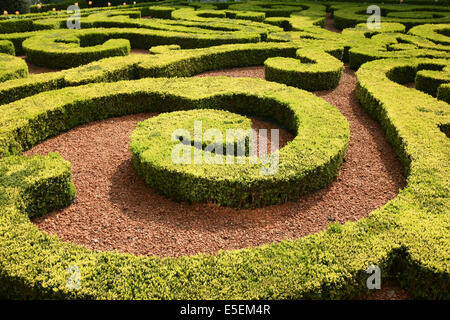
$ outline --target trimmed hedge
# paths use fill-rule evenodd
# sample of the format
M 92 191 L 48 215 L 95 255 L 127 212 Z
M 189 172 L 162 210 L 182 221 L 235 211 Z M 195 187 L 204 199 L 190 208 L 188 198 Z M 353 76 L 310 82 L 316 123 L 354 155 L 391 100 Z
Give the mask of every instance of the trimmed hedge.
M 177 9 L 173 7 L 157 6 L 151 6 L 153 7 L 149 7 L 147 10 L 148 15 L 154 18 L 169 19 L 171 19 L 172 15 L 172 12 Z
M 420 90 L 433 96 L 437 96 L 438 89 L 441 85 L 446 83 L 450 83 L 450 60 L 447 65 L 441 70 L 421 70 L 417 72 L 415 80 L 415 85 L 416 89 Z
M 450 45 L 450 24 L 425 24 L 423 25 L 416 26 L 410 29 L 408 33 L 414 35 L 422 37 L 430 40 L 438 44 L 446 45 Z
M 28 66 L 24 60 L 7 54 L 0 53 L 0 83 L 8 80 L 27 77 L 28 75 Z
M 260 65 L 269 57 L 284 56 L 294 58 L 298 49 L 336 47 L 336 55 L 361 47 L 377 44 L 377 51 L 396 52 L 392 57 L 410 54 L 448 57 L 448 46 L 430 43 L 413 36 L 403 37 L 368 34 L 363 31 L 352 30 L 333 36 L 310 24 L 316 18 L 300 17 L 309 27 L 303 27 L 301 40 L 275 43 L 232 44 L 202 49 L 178 50 L 160 54 L 109 58 L 74 69 L 3 82 L 0 88 L 0 103 L 13 102 L 0 107 L 0 148 L 5 155 L 0 162 L 0 296 L 6 298 L 163 299 L 327 299 L 350 298 L 367 291 L 365 269 L 375 263 L 381 268 L 383 281 L 395 279 L 415 298 L 449 299 L 450 272 L 449 194 L 450 117 L 448 111 L 449 83 L 438 85 L 436 98 L 398 84 L 412 82 L 420 74 L 442 76 L 448 65 L 447 60 L 421 58 L 378 60 L 362 64 L 357 73 L 357 96 L 364 108 L 380 122 L 404 166 L 408 176 L 407 185 L 397 197 L 359 221 L 331 225 L 328 230 L 303 238 L 254 248 L 178 258 L 139 257 L 115 252 L 96 252 L 61 240 L 37 229 L 28 219 L 70 204 L 74 197 L 69 164 L 56 155 L 22 158 L 20 152 L 48 137 L 88 121 L 138 112 L 197 107 L 208 108 L 231 108 L 235 112 L 261 112 L 289 128 L 295 128 L 295 118 L 278 111 L 310 101 L 305 92 L 278 84 L 246 79 L 148 79 L 88 85 L 54 91 L 50 90 L 87 83 L 136 79 L 141 77 L 188 76 L 204 71 L 237 66 Z M 200 21 L 152 21 L 151 28 L 201 29 L 211 22 L 212 29 L 204 29 L 210 35 L 233 24 L 208 19 Z M 74 265 L 81 269 L 81 289 L 67 289 L 67 268 Z M 95 23 L 127 25 L 134 19 L 96 16 Z M 18 49 L 32 34 L 9 35 Z M 325 118 L 319 125 L 331 130 L 334 124 Z M 380 59 L 383 55 L 362 52 L 365 57 Z M 326 103 L 313 96 L 312 101 L 319 103 L 318 112 Z M 317 106 L 311 105 L 298 111 L 307 113 Z M 264 31 L 254 26 L 259 39 Z M 334 108 L 328 110 L 343 118 Z M 323 153 L 314 156 L 327 158 Z M 305 139 L 305 146 L 312 141 Z
M 450 23 L 450 8 L 443 6 L 419 6 L 411 5 L 406 7 L 397 5 L 380 5 L 381 11 L 381 25 L 385 22 L 391 23 L 391 22 L 404 24 L 407 30 L 408 30 L 417 25 L 428 23 L 438 24 L 441 23 Z M 345 28 L 354 27 L 360 23 L 366 23 L 369 16 L 366 12 L 368 5 L 342 4 L 336 4 L 331 6 L 334 18 L 334 25 L 341 30 Z M 422 18 L 424 13 L 432 14 L 431 18 L 424 19 Z
M 14 13 L 18 11 L 22 14 L 31 12 L 30 11 L 30 0 L 2 0 L 0 3 L 0 12 L 7 11 L 10 13 Z
M 228 18 L 235 19 L 249 20 L 254 21 L 261 22 L 265 21 L 267 15 L 263 12 L 242 11 L 227 10 L 225 11 L 227 19 Z
M 124 91 L 123 95 L 106 95 L 102 98 L 95 99 L 105 116 L 111 116 L 117 113 L 122 114 L 127 110 L 134 113 L 151 108 L 155 111 L 171 111 L 180 108 L 204 108 L 204 106 L 220 108 L 227 105 L 234 112 L 272 118 L 292 132 L 297 134 L 297 138 L 279 152 L 279 170 L 274 176 L 263 176 L 259 174 L 262 165 L 212 165 L 195 172 L 196 166 L 188 166 L 186 174 L 176 173 L 178 166 L 168 170 L 175 175 L 174 180 L 155 174 L 158 183 L 167 182 L 159 190 L 169 196 L 194 201 L 212 201 L 231 206 L 258 206 L 285 202 L 309 191 L 321 188 L 333 179 L 342 161 L 348 143 L 348 125 L 343 116 L 335 109 L 322 100 L 309 93 L 263 81 L 249 80 L 232 81 L 226 78 L 210 79 L 197 78 L 186 80 L 143 80 L 139 86 L 133 89 L 135 93 Z M 61 123 L 56 119 L 49 120 L 52 124 L 48 132 L 37 129 L 33 123 L 47 117 L 44 113 L 34 120 L 29 118 L 27 127 L 18 128 L 7 124 L 17 122 L 7 117 L 9 106 L 2 108 L 6 114 L 2 126 L 3 137 L 17 137 L 7 143 L 5 139 L 1 145 L 0 154 L 6 155 L 13 150 L 21 150 L 55 133 L 55 128 L 66 129 L 81 121 L 90 121 L 97 113 L 93 101 L 84 103 L 77 99 L 75 103 L 71 100 L 69 105 L 77 110 L 72 119 L 65 118 L 70 125 Z M 110 114 L 105 107 L 110 99 L 116 100 L 110 106 L 116 110 Z M 61 92 L 72 97 L 71 91 L 82 90 L 78 87 Z M 117 91 L 120 85 L 131 88 L 125 84 L 110 85 Z M 182 194 L 186 185 L 190 185 L 188 194 Z M 54 107 L 50 107 L 48 117 L 56 111 Z M 22 137 L 13 132 L 29 132 Z M 165 88 L 180 87 L 172 92 Z M 132 111 L 128 108 L 135 105 L 138 110 Z M 143 87 L 147 88 L 148 93 L 142 93 Z M 77 105 L 81 108 L 85 105 L 89 110 L 79 109 Z M 182 176 L 186 178 L 186 182 L 179 181 Z M 60 103 L 60 97 L 53 100 Z M 165 96 L 172 97 L 164 100 Z M 301 126 L 298 120 L 302 119 Z M 163 97 L 155 100 L 157 96 Z
M 408 258 L 399 263 L 399 280 L 402 286 L 409 288 L 418 296 L 426 296 L 425 291 L 439 298 L 448 299 L 449 272 L 450 268 L 449 260 L 445 258 L 448 254 L 450 241 L 448 232 L 444 231 L 450 227 L 448 217 L 450 210 L 448 199 L 450 194 L 448 182 L 450 174 L 449 167 L 450 143 L 448 138 L 439 128 L 450 124 L 449 105 L 421 92 L 409 89 L 393 82 L 405 83 L 410 82 L 418 71 L 429 68 L 436 69 L 448 66 L 448 61 L 433 59 L 391 59 L 370 62 L 363 65 L 357 72 L 358 81 L 356 91 L 357 96 L 365 110 L 377 119 L 386 131 L 386 136 L 404 165 L 408 175 L 408 185 L 397 198 L 398 203 L 396 211 L 401 215 L 397 219 L 403 232 L 402 242 L 404 247 L 408 252 Z
M 437 98 L 440 100 L 442 100 L 450 104 L 450 84 L 448 83 L 446 83 L 439 86 L 437 92 Z
M 118 56 L 125 56 L 130 54 L 130 42 L 125 39 L 114 39 L 108 40 L 101 45 L 97 45 L 85 47 L 80 46 L 83 40 L 84 45 L 89 45 L 89 38 L 94 32 L 87 34 L 84 32 L 72 32 L 55 32 L 39 36 L 30 37 L 23 42 L 23 48 L 29 61 L 34 65 L 52 68 L 63 69 L 72 68 L 107 57 Z M 93 38 L 94 44 L 97 39 Z
M 386 76 L 409 79 L 417 64 L 435 64 L 435 60 L 381 60 L 365 64 L 358 72 L 357 94 L 364 107 L 381 122 L 407 169 L 408 185 L 396 198 L 364 219 L 334 226 L 327 230 L 304 238 L 248 249 L 222 252 L 214 256 L 201 254 L 189 257 L 173 258 L 140 257 L 110 252 L 96 252 L 65 242 L 38 230 L 17 205 L 24 194 L 22 179 L 10 179 L 17 171 L 34 186 L 47 185 L 33 190 L 57 190 L 41 208 L 50 210 L 71 201 L 70 185 L 47 182 L 42 176 L 66 177 L 71 173 L 67 167 L 62 171 L 50 169 L 65 166 L 60 160 L 54 159 L 54 164 L 38 161 L 41 165 L 38 170 L 24 170 L 20 166 L 1 165 L 11 157 L 0 160 L 0 207 L 0 258 L 1 296 L 13 298 L 182 299 L 252 299 L 349 298 L 366 291 L 366 267 L 376 263 L 382 270 L 383 279 L 397 279 L 417 298 L 449 298 L 449 262 L 445 258 L 449 249 L 448 216 L 448 170 L 447 164 L 450 147 L 448 139 L 438 128 L 437 124 L 449 123 L 448 105 L 420 92 L 414 91 L 392 82 Z M 47 136 L 91 120 L 165 106 L 133 99 L 148 92 L 165 91 L 164 97 L 174 105 L 184 105 L 202 89 L 234 92 L 235 88 L 242 88 L 246 94 L 258 84 L 261 95 L 272 98 L 285 91 L 302 92 L 298 90 L 257 80 L 216 78 L 212 79 L 146 79 L 135 82 L 121 82 L 114 84 L 98 84 L 44 93 L 5 106 L 1 121 L 11 117 L 10 125 L 2 126 L 2 134 L 16 126 L 29 126 L 35 130 L 19 130 L 14 136 L 4 137 L 3 142 L 22 140 L 28 148 Z M 73 264 L 81 269 L 81 288 L 70 291 L 67 287 L 67 268 Z M 209 93 L 191 100 L 211 108 Z M 63 112 L 48 112 L 55 107 L 71 106 L 75 100 L 81 109 L 70 108 Z M 25 146 L 17 143 L 15 148 L 9 148 L 10 152 L 18 153 Z M 183 92 L 183 104 L 179 103 L 174 92 Z M 120 109 L 108 101 L 129 103 Z M 18 157 L 29 167 L 30 158 Z M 157 96 L 149 94 L 146 99 L 157 101 Z M 272 94 L 268 87 L 281 89 Z M 423 112 L 422 106 L 427 106 L 428 112 Z M 53 126 L 41 126 L 45 122 Z M 17 111 L 27 110 L 26 114 Z M 300 99 L 293 98 L 297 104 Z
M 279 57 L 271 58 L 265 61 L 264 66 L 266 80 L 282 83 L 302 89 L 310 91 L 325 90 L 334 88 L 339 84 L 344 66 L 342 62 L 330 55 L 320 50 L 310 49 L 299 49 L 296 54 L 296 59 Z
M 130 43 L 132 48 L 147 49 L 156 45 L 164 45 L 177 44 L 184 48 L 201 47 L 231 42 L 235 43 L 244 42 L 257 42 L 260 40 L 258 36 L 244 34 L 232 36 L 184 34 L 186 33 L 153 30 L 131 29 L 119 29 L 115 28 L 103 29 L 95 29 L 45 32 L 26 39 L 23 43 L 23 47 L 30 61 L 34 64 L 48 67 L 67 68 L 74 67 L 107 57 L 122 55 L 128 55 L 130 51 Z M 104 44 L 100 45 L 103 41 L 107 41 Z
M 157 56 L 151 55 L 133 55 L 125 57 L 117 57 L 101 60 L 81 67 L 59 72 L 39 75 L 33 75 L 25 79 L 5 82 L 0 88 L 0 105 L 7 103 L 45 91 L 94 82 L 108 82 L 137 79 L 145 77 L 168 77 L 175 76 L 182 77 L 191 76 L 202 72 L 226 68 L 262 65 L 267 58 L 279 56 L 294 57 L 299 46 L 292 43 L 281 44 L 277 43 L 256 43 L 252 44 L 237 44 L 216 46 L 202 49 L 180 50 L 171 51 Z
M 421 57 L 426 58 L 449 58 L 450 47 L 441 45 L 437 45 L 430 41 L 420 37 L 398 33 L 383 33 L 372 36 L 369 46 L 356 45 L 349 50 L 349 55 L 350 67 L 353 69 L 357 69 L 363 64 L 369 61 L 380 59 L 389 58 Z
M 10 41 L 4 40 L 0 40 L 0 53 L 8 54 L 11 55 L 15 55 L 15 49 L 13 43 Z
M 164 45 L 162 46 L 155 46 L 149 49 L 149 52 L 152 54 L 159 54 L 166 53 L 173 50 L 179 50 L 182 48 L 178 45 Z
M 384 23 L 380 23 L 380 28 L 376 29 L 369 29 L 369 28 L 366 23 L 361 23 L 356 25 L 354 29 L 358 31 L 362 31 L 364 32 L 364 36 L 368 38 L 372 37 L 374 35 L 382 33 L 405 33 L 406 29 L 404 25 L 400 23 L 394 23 L 382 22 Z M 344 31 L 348 32 L 350 28 L 348 28 Z

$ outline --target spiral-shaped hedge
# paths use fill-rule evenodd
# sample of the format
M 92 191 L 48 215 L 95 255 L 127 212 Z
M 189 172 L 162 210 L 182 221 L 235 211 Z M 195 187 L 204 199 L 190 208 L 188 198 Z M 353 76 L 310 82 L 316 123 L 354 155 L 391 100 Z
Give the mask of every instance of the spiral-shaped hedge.
M 348 28 L 341 35 L 322 29 L 326 6 L 314 3 L 266 4 L 258 2 L 233 6 L 174 2 L 143 4 L 116 9 L 91 8 L 82 11 L 82 29 L 71 33 L 61 28 L 68 15 L 62 11 L 0 18 L 0 48 L 7 48 L 6 73 L 19 75 L 0 84 L 0 296 L 11 298 L 194 299 L 349 298 L 365 291 L 366 267 L 376 263 L 383 271 L 383 278 L 398 280 L 414 297 L 449 299 L 449 168 L 449 55 L 446 7 L 435 6 L 429 10 L 421 6 L 411 12 L 439 12 L 434 25 L 420 25 L 425 20 L 386 7 L 391 24 L 374 33 L 356 24 L 362 22 L 355 6 L 354 17 L 347 18 L 334 9 L 335 21 Z M 177 258 L 148 257 L 90 250 L 42 232 L 30 222 L 30 218 L 70 205 L 76 195 L 71 176 L 71 165 L 57 154 L 27 157 L 22 152 L 50 137 L 89 121 L 147 111 L 167 113 L 143 122 L 136 130 L 131 147 L 137 169 L 147 182 L 169 197 L 192 201 L 212 201 L 231 206 L 258 206 L 288 201 L 327 184 L 337 173 L 349 140 L 348 123 L 338 111 L 323 100 L 292 85 L 314 90 L 335 87 L 344 61 L 357 70 L 356 95 L 362 107 L 378 121 L 405 168 L 407 184 L 397 197 L 359 221 L 332 225 L 328 230 L 304 238 L 253 248 Z M 184 126 L 187 114 L 194 120 L 203 115 L 216 126 L 227 129 L 224 112 L 232 112 L 238 128 L 248 128 L 249 124 L 241 115 L 255 115 L 271 119 L 295 135 L 294 140 L 278 151 L 280 168 L 276 175 L 258 176 L 250 165 L 212 168 L 187 166 L 181 169 L 165 162 L 167 154 L 160 141 L 170 141 L 171 125 Z M 286 75 L 271 78 L 276 82 L 239 78 L 186 78 L 204 71 L 264 64 L 279 74 L 290 71 L 292 83 Z M 109 38 L 146 50 L 163 45 L 178 45 L 181 49 L 155 48 L 154 54 L 111 57 L 102 53 Z M 53 67 L 52 61 L 63 61 L 59 68 L 79 67 L 41 75 L 26 75 L 24 62 L 11 54 L 12 43 L 16 54 L 25 54 L 34 62 Z M 67 268 L 74 265 L 82 269 L 81 288 L 73 290 L 67 287 Z M 141 19 L 150 13 L 160 12 L 160 19 Z M 93 52 L 88 60 L 77 60 L 87 52 Z M 417 89 L 404 87 L 414 81 Z M 291 71 L 283 61 L 295 64 Z M 220 181 L 217 169 L 227 178 Z M 318 81 L 302 81 L 305 76 Z

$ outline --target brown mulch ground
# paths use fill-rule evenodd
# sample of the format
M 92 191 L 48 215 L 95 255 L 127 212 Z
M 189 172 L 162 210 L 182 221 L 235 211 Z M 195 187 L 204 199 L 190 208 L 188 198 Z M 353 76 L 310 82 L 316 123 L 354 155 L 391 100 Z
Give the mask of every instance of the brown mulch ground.
M 73 164 L 73 179 L 78 191 L 76 203 L 67 208 L 34 220 L 35 224 L 42 230 L 95 250 L 116 250 L 134 254 L 168 256 L 191 255 L 199 252 L 214 253 L 223 250 L 251 247 L 282 240 L 299 238 L 326 228 L 330 222 L 354 221 L 366 216 L 372 211 L 392 199 L 405 184 L 401 166 L 384 137 L 382 129 L 361 110 L 354 95 L 355 80 L 354 73 L 347 68 L 338 89 L 316 93 L 340 109 L 348 119 L 351 129 L 351 138 L 345 164 L 341 166 L 340 175 L 328 187 L 293 202 L 259 209 L 238 210 L 207 204 L 192 204 L 175 202 L 162 196 L 146 186 L 135 172 L 128 149 L 129 137 L 138 122 L 148 118 L 149 114 L 135 115 L 95 122 L 74 129 L 46 141 L 30 150 L 25 154 L 46 154 L 50 151 L 57 151 Z M 240 71 L 240 75 L 250 75 L 247 68 Z M 249 68 L 253 73 L 256 68 Z

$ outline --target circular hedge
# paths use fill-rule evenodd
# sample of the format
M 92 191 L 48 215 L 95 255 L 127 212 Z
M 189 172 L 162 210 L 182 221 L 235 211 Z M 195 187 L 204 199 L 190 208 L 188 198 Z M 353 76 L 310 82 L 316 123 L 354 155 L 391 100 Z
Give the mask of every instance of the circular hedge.
M 235 207 L 259 206 L 286 202 L 308 192 L 323 187 L 336 176 L 348 144 L 349 130 L 347 121 L 338 111 L 319 98 L 308 93 L 275 86 L 262 85 L 256 81 L 248 81 L 248 87 L 252 89 L 243 94 L 239 81 L 230 81 L 225 87 L 230 87 L 234 84 L 232 96 L 228 97 L 224 91 L 219 98 L 215 98 L 214 92 L 218 82 L 208 79 L 203 82 L 191 81 L 203 88 L 207 84 L 211 107 L 225 108 L 235 112 L 272 119 L 296 135 L 293 141 L 283 148 L 263 158 L 252 155 L 245 157 L 246 152 L 238 153 L 235 159 L 229 159 L 228 153 L 209 159 L 210 153 L 200 149 L 202 147 L 189 144 L 187 159 L 181 163 L 174 161 L 172 150 L 181 142 L 173 137 L 174 132 L 183 129 L 191 131 L 194 127 L 194 120 L 207 120 L 202 128 L 233 129 L 245 130 L 251 128 L 240 126 L 230 128 L 230 123 L 235 118 L 220 117 L 221 113 L 204 112 L 165 114 L 141 123 L 132 135 L 130 147 L 137 170 L 147 183 L 167 196 L 180 200 L 196 202 L 212 202 Z M 259 92 L 264 87 L 265 92 L 272 94 L 274 99 L 270 99 L 268 94 Z M 246 138 L 253 139 L 251 131 Z M 221 79 L 224 86 L 226 79 Z M 222 134 L 225 140 L 225 130 Z

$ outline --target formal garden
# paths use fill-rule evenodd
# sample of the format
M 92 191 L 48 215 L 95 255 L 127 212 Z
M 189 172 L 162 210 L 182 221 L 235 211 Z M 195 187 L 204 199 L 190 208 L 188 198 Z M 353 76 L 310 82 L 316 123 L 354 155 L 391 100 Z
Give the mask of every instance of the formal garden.
M 191 1 L 171 0 L 154 2 L 121 0 L 21 1 L 0 0 L 0 298 L 18 299 L 373 299 L 450 299 L 450 6 L 447 0 L 321 1 Z M 381 277 L 370 285 L 371 270 Z

